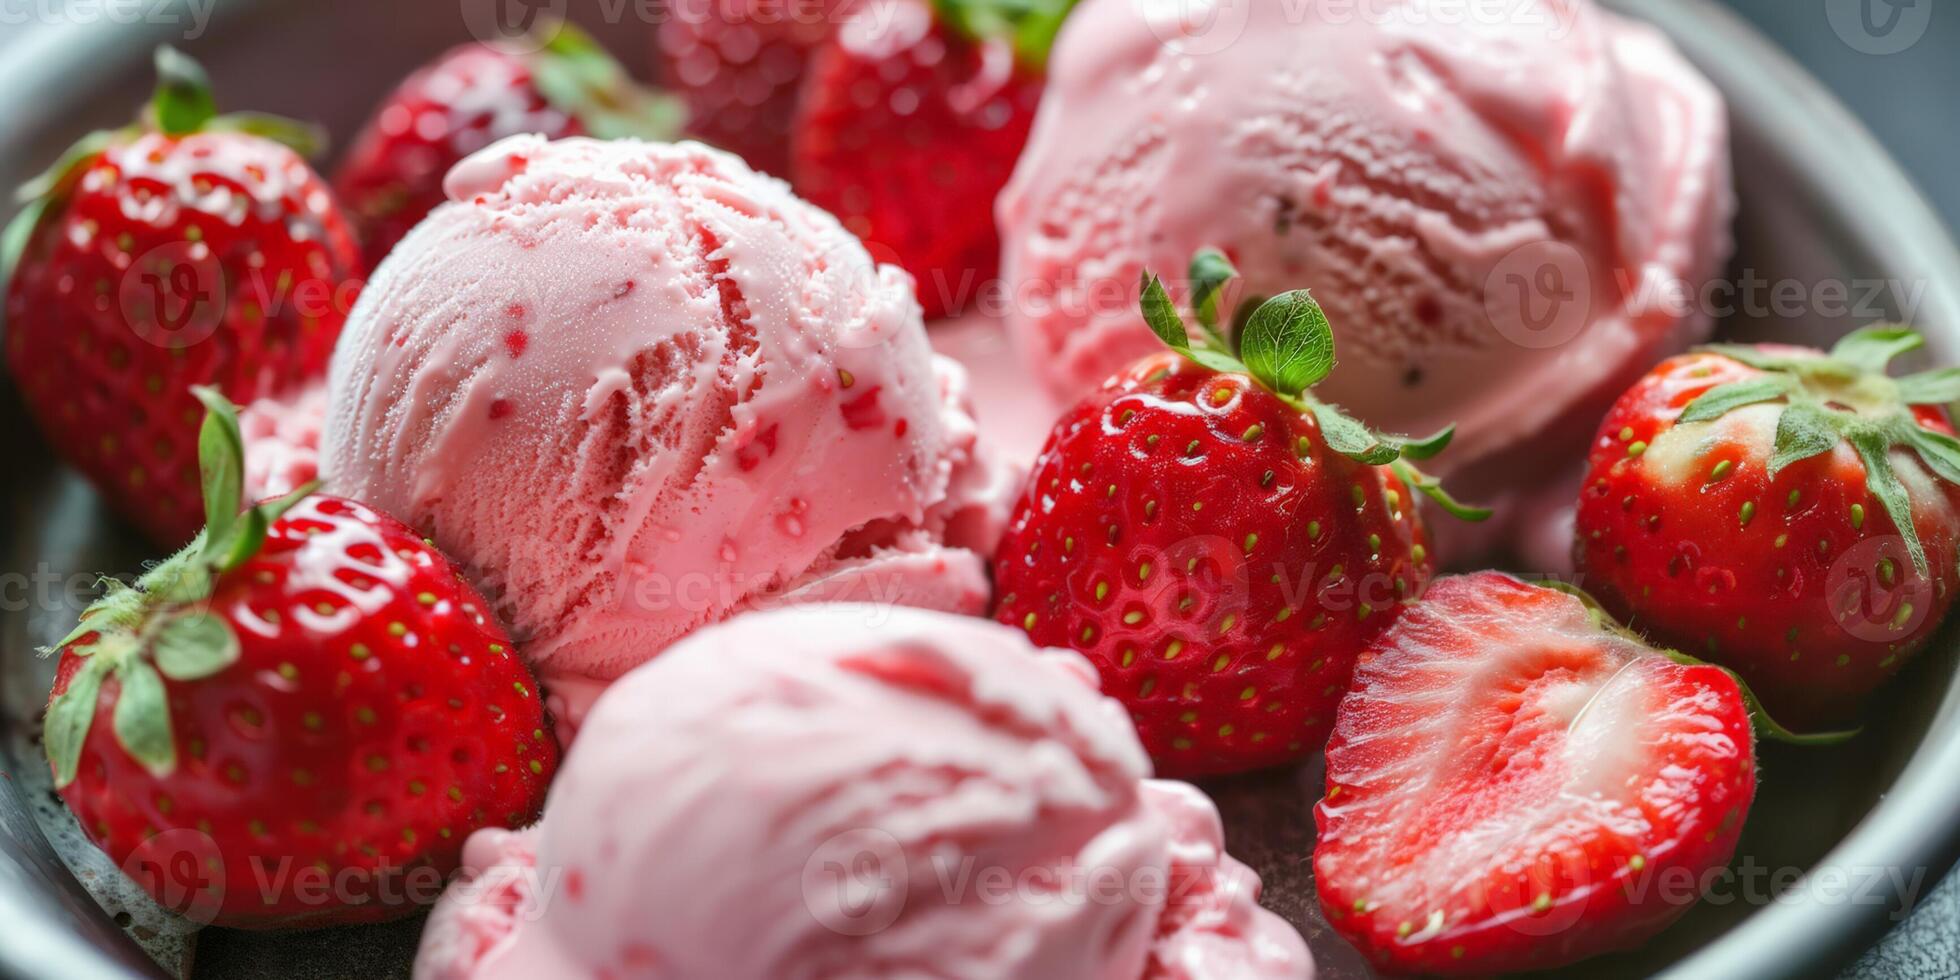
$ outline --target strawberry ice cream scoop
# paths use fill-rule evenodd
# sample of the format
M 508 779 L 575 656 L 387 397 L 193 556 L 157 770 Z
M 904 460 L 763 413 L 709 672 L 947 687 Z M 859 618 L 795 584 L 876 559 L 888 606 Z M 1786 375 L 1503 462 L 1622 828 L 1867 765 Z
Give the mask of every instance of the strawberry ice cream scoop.
M 1310 287 L 1332 322 L 1342 361 L 1318 393 L 1385 430 L 1423 435 L 1456 422 L 1456 444 L 1432 466 L 1463 498 L 1504 505 L 1503 495 L 1547 481 L 1545 459 L 1578 453 L 1612 397 L 1657 358 L 1707 334 L 1712 319 L 1692 301 L 1728 257 L 1733 206 L 1725 112 L 1718 93 L 1655 31 L 1598 10 L 1590 0 L 1545 0 L 1507 5 L 1501 18 L 1464 14 L 1463 5 L 1407 0 L 1379 3 L 1083 0 L 1061 32 L 1030 144 L 998 206 L 1007 281 L 1019 299 L 1007 324 L 1028 365 L 1071 399 L 1155 347 L 1134 303 L 1141 268 L 1177 279 L 1199 246 L 1223 248 L 1257 296 Z
M 1258 905 L 1258 877 L 1223 852 L 1220 818 L 1208 799 L 1186 784 L 1148 780 L 1148 763 L 1121 707 L 1097 693 L 1089 664 L 1072 654 L 1034 649 L 1019 632 L 976 619 L 908 609 L 838 603 L 750 614 L 698 632 L 616 683 L 597 704 L 553 788 L 542 823 L 522 833 L 480 833 L 469 840 L 466 876 L 451 886 L 427 925 L 414 975 L 442 979 L 544 976 L 783 978 L 932 976 L 1211 980 L 1312 977 L 1311 959 L 1298 933 Z
M 405 518 L 472 570 L 543 674 L 612 679 L 694 628 L 751 605 L 813 597 L 907 603 L 978 613 L 989 598 L 984 566 L 999 532 L 1007 482 L 981 452 L 959 368 L 932 355 L 905 274 L 876 264 L 837 222 L 731 156 L 699 145 L 516 137 L 490 146 L 451 170 L 445 203 L 394 250 L 364 292 L 333 360 L 321 462 L 334 488 Z

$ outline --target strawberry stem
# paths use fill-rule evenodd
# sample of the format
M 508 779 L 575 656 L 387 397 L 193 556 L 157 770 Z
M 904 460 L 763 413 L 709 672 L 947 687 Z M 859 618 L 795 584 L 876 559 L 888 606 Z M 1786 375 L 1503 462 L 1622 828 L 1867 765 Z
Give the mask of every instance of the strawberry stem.
M 159 80 L 150 107 L 155 126 L 166 135 L 179 136 L 197 132 L 216 116 L 216 105 L 208 75 L 196 61 L 166 44 L 156 49 L 154 61 Z
M 1215 325 L 1217 296 L 1236 271 L 1221 252 L 1206 247 L 1195 255 L 1189 268 L 1194 309 L 1210 343 L 1194 345 L 1182 314 L 1155 273 L 1142 272 L 1139 301 L 1144 321 L 1168 348 L 1214 371 L 1243 374 L 1293 408 L 1313 415 L 1329 447 L 1353 460 L 1370 465 L 1398 464 L 1396 472 L 1404 481 L 1459 519 L 1478 522 L 1491 516 L 1488 509 L 1467 506 L 1451 497 L 1436 480 L 1403 460 L 1426 460 L 1440 453 L 1454 437 L 1454 425 L 1419 440 L 1381 434 L 1311 394 L 1311 388 L 1330 373 L 1336 362 L 1334 340 L 1325 312 L 1306 289 L 1292 290 L 1267 299 L 1247 298 L 1234 314 L 1241 350 L 1236 358 Z

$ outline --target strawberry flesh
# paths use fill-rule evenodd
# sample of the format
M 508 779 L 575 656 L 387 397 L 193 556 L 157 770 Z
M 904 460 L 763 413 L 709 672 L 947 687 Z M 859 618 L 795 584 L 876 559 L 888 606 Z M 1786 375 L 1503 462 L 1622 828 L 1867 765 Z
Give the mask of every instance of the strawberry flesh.
M 1362 655 L 1327 749 L 1327 794 L 1315 811 L 1319 837 L 1313 863 L 1320 900 L 1332 924 L 1384 971 L 1474 975 L 1551 968 L 1646 941 L 1684 912 L 1696 898 L 1668 882 L 1696 881 L 1731 857 L 1756 789 L 1753 729 L 1742 691 L 1731 675 L 1713 666 L 1680 664 L 1605 624 L 1581 598 L 1491 571 L 1440 580 Z

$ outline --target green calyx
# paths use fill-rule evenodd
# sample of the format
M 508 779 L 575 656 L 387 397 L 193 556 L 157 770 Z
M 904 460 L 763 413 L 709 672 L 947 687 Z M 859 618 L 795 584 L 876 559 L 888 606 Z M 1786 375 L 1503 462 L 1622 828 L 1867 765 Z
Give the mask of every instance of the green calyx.
M 83 746 L 92 725 L 103 681 L 113 676 L 119 685 L 112 728 L 121 748 L 157 776 L 167 775 L 175 767 L 176 755 L 164 680 L 191 681 L 214 675 L 234 663 L 240 655 L 239 640 L 227 621 L 207 608 L 219 577 L 256 556 L 272 523 L 316 488 L 312 483 L 283 497 L 241 509 L 244 474 L 242 440 L 235 408 L 216 390 L 200 386 L 192 390 L 208 409 L 199 437 L 200 469 L 208 526 L 183 550 L 152 568 L 131 586 L 112 579 L 103 579 L 104 594 L 83 613 L 76 628 L 45 654 L 63 649 L 84 660 L 64 692 L 50 703 L 44 724 L 44 745 L 59 789 L 74 780 Z
M 1707 666 L 1723 671 L 1737 684 L 1753 724 L 1760 737 L 1787 744 L 1816 747 L 1842 744 L 1861 734 L 1862 729 L 1806 733 L 1798 733 L 1786 727 L 1771 716 L 1746 682 L 1732 670 L 1668 648 L 1655 648 L 1638 632 L 1617 620 L 1590 594 L 1572 583 L 1549 579 L 1531 579 L 1533 584 L 1575 597 L 1584 604 L 1595 626 L 1603 631 L 1639 644 L 1683 666 Z
M 1012 48 L 1018 65 L 1033 74 L 1043 74 L 1057 34 L 1076 0 L 933 0 L 934 11 L 941 21 L 966 38 L 980 41 L 1003 40 Z
M 536 26 L 536 36 L 545 40 L 542 47 L 527 57 L 535 85 L 549 103 L 577 120 L 590 135 L 602 139 L 636 138 L 650 140 L 675 139 L 685 125 L 686 111 L 680 99 L 636 84 L 622 66 L 600 45 L 581 29 L 561 21 L 548 21 Z
M 1923 346 L 1923 337 L 1908 328 L 1877 324 L 1856 330 L 1839 341 L 1825 357 L 1790 356 L 1741 345 L 1713 345 L 1703 348 L 1766 373 L 1711 389 L 1688 404 L 1679 417 L 1681 423 L 1709 422 L 1746 405 L 1774 402 L 1782 404 L 1767 472 L 1772 478 L 1793 463 L 1831 451 L 1840 444 L 1850 444 L 1865 468 L 1867 489 L 1881 504 L 1903 540 L 1914 567 L 1922 577 L 1928 573 L 1927 557 L 1911 516 L 1911 501 L 1890 460 L 1894 447 L 1912 451 L 1937 478 L 1960 485 L 1960 439 L 1919 425 L 1909 406 L 1938 405 L 1960 400 L 1960 369 L 1944 368 L 1892 379 L 1885 371 L 1891 359 Z
M 325 148 L 326 136 L 321 128 L 277 116 L 247 112 L 218 115 L 208 76 L 196 61 L 168 46 L 160 46 L 154 54 L 158 83 L 150 101 L 141 110 L 137 123 L 117 129 L 95 131 L 79 139 L 49 169 L 17 188 L 14 198 L 24 206 L 0 235 L 0 292 L 7 286 L 43 217 L 57 209 L 88 165 L 112 146 L 135 139 L 147 131 L 178 137 L 200 132 L 237 132 L 265 138 L 284 144 L 303 156 L 312 157 Z
M 1446 449 L 1454 434 L 1453 425 L 1425 438 L 1413 439 L 1380 433 L 1311 394 L 1311 388 L 1329 375 L 1336 361 L 1331 326 L 1319 305 L 1305 288 L 1242 303 L 1234 315 L 1237 350 L 1219 324 L 1219 302 L 1224 285 L 1238 274 L 1223 253 L 1206 247 L 1193 256 L 1188 272 L 1192 308 L 1202 333 L 1196 343 L 1159 277 L 1147 271 L 1143 274 L 1140 301 L 1145 322 L 1167 347 L 1212 370 L 1244 374 L 1296 409 L 1314 416 L 1330 448 L 1362 464 L 1391 466 L 1402 480 L 1460 520 L 1482 521 L 1491 514 L 1487 509 L 1468 506 L 1453 498 L 1436 479 L 1420 471 L 1412 462 L 1431 458 Z

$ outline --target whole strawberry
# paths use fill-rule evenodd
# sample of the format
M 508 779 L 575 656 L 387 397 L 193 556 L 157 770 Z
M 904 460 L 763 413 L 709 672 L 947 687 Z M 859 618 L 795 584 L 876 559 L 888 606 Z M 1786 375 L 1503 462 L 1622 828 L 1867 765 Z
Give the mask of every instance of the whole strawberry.
M 1956 586 L 1956 536 L 1960 534 L 1960 449 L 1942 404 L 1960 397 L 1960 371 L 1942 370 L 1892 380 L 1884 372 L 1889 359 L 1922 344 L 1917 334 L 1896 328 L 1866 328 L 1847 337 L 1829 353 L 1790 347 L 1714 346 L 1664 362 L 1622 396 L 1605 420 L 1590 452 L 1590 469 L 1577 514 L 1576 554 L 1589 586 L 1612 612 L 1660 641 L 1735 668 L 1775 713 L 1799 727 L 1835 725 L 1855 716 L 1863 701 L 1925 644 L 1949 610 Z
M 559 755 L 533 681 L 481 600 L 448 561 L 403 524 L 353 501 L 301 491 L 239 512 L 241 438 L 231 406 L 209 389 L 198 389 L 212 409 L 201 433 L 211 525 L 188 548 L 92 606 L 66 641 L 46 716 L 45 745 L 58 789 L 88 836 L 163 903 L 205 922 L 258 929 L 396 917 L 435 897 L 471 830 L 519 826 L 536 816 Z
M 179 547 L 201 526 L 195 442 L 201 411 L 188 388 L 207 383 L 239 402 L 281 393 L 324 375 L 327 360 L 359 285 L 362 268 L 348 226 L 328 189 L 295 149 L 309 140 L 298 125 L 256 115 L 217 116 L 206 79 L 196 64 L 166 47 L 157 54 L 160 85 L 140 124 L 86 137 L 42 178 L 21 190 L 31 200 L 0 248 L 0 277 L 7 278 L 7 360 L 24 400 L 50 445 L 91 479 L 110 505 L 165 546 Z
M 708 142 L 741 155 L 754 169 L 781 177 L 788 175 L 792 122 L 812 51 L 833 33 L 846 0 L 699 0 L 669 5 L 657 31 L 656 60 L 661 67 L 661 83 L 681 96 L 686 105 L 689 131 Z
M 1038 644 L 1081 651 L 1097 666 L 1106 692 L 1126 704 L 1161 774 L 1200 775 L 1246 770 L 1299 759 L 1324 742 L 1356 655 L 1423 586 L 1433 571 L 1412 487 L 1475 519 L 1406 461 L 1440 452 L 1451 433 L 1412 443 L 1373 433 L 1307 392 L 1333 366 L 1332 338 L 1325 318 L 1305 290 L 1283 294 L 1259 305 L 1244 323 L 1240 362 L 1216 331 L 1215 295 L 1230 271 L 1222 256 L 1208 251 L 1193 262 L 1193 304 L 1212 346 L 1194 348 L 1161 282 L 1148 277 L 1143 296 L 1144 318 L 1172 350 L 1146 359 L 1110 379 L 1060 420 L 1037 462 L 997 555 L 998 620 L 1023 627 Z
M 993 216 L 993 202 L 1008 180 L 1026 142 L 1043 86 L 1048 49 L 1071 3 L 1065 0 L 1013 3 L 960 0 L 898 0 L 894 3 L 860 3 L 815 50 L 793 127 L 792 183 L 801 195 L 832 212 L 883 260 L 896 262 L 912 274 L 928 318 L 955 312 L 997 273 L 1000 247 Z
M 587 135 L 606 138 L 670 139 L 679 129 L 682 110 L 675 100 L 656 95 L 634 84 L 621 66 L 588 35 L 567 23 L 549 22 L 538 27 L 539 47 L 474 43 L 457 47 L 407 78 L 374 113 L 335 176 L 335 187 L 359 224 L 367 262 L 376 267 L 402 237 L 445 198 L 442 181 L 455 162 L 506 136 L 535 132 L 551 138 Z
M 1751 707 L 1745 691 L 1726 670 L 1662 655 L 1608 621 L 1581 597 L 1491 571 L 1440 579 L 1362 654 L 1327 748 L 1327 791 L 1316 809 L 1315 884 L 1328 922 L 1385 973 L 1479 976 L 1558 967 L 1598 953 L 1631 947 L 1653 936 L 1694 904 L 1708 872 L 1727 865 L 1757 788 Z

